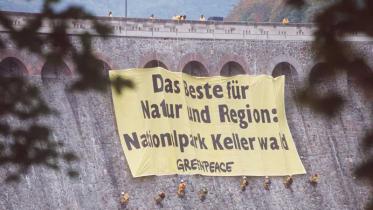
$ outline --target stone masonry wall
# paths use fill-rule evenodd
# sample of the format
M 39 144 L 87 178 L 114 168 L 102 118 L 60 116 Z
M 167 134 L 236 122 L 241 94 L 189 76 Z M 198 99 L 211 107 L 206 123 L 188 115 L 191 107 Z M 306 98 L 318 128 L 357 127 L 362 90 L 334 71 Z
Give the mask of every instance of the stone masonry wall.
M 197 61 L 204 65 L 209 75 L 219 75 L 224 64 L 233 61 L 239 64 L 247 74 L 271 74 L 275 71 L 286 75 L 286 109 L 289 126 L 302 161 L 307 171 L 307 175 L 296 175 L 291 190 L 285 189 L 282 182 L 282 177 L 273 177 L 270 191 L 263 190 L 263 177 L 250 177 L 248 189 L 244 192 L 239 191 L 239 177 L 177 176 L 154 176 L 139 178 L 132 178 L 121 147 L 116 129 L 111 96 L 111 92 L 99 93 L 91 91 L 82 93 L 66 91 L 66 88 L 74 77 L 70 79 L 45 78 L 40 75 L 45 61 L 25 51 L 21 51 L 9 40 L 5 50 L 0 51 L 0 61 L 10 57 L 18 59 L 26 66 L 29 81 L 40 86 L 43 96 L 50 105 L 59 111 L 60 115 L 39 119 L 44 123 L 49 125 L 54 129 L 53 138 L 64 142 L 67 148 L 71 149 L 79 155 L 80 161 L 72 166 L 81 173 L 77 180 L 71 179 L 61 172 L 57 172 L 36 166 L 18 183 L 0 185 L 0 209 L 18 210 L 25 209 L 120 209 L 119 195 L 122 190 L 131 194 L 127 209 L 158 209 L 153 199 L 158 191 L 163 190 L 166 194 L 163 209 L 316 209 L 362 209 L 368 198 L 369 190 L 364 183 L 356 181 L 352 173 L 357 164 L 365 159 L 359 144 L 364 131 L 372 126 L 372 105 L 362 99 L 361 94 L 346 76 L 342 76 L 334 85 L 324 87 L 324 89 L 336 88 L 351 100 L 342 112 L 333 119 L 327 119 L 296 103 L 292 97 L 297 91 L 295 87 L 301 87 L 307 74 L 318 62 L 313 59 L 310 40 L 211 39 L 185 38 L 169 38 L 113 36 L 106 40 L 96 38 L 94 42 L 96 54 L 113 69 L 123 69 L 144 66 L 148 61 L 159 60 L 173 71 L 181 71 L 189 61 Z M 371 59 L 373 52 L 373 44 L 369 41 L 361 41 L 352 43 L 367 57 Z M 186 197 L 181 199 L 175 195 L 180 178 L 188 182 Z M 309 175 L 318 172 L 322 178 L 316 188 L 307 183 Z M 209 192 L 205 201 L 201 202 L 196 193 L 203 187 L 207 187 Z M 73 63 L 66 57 L 65 62 L 69 70 L 74 74 Z M 9 169 L 3 166 L 0 170 L 0 177 L 5 177 Z M 1 32 L 1 39 L 7 39 L 7 32 Z M 70 36 L 75 41 L 75 34 Z

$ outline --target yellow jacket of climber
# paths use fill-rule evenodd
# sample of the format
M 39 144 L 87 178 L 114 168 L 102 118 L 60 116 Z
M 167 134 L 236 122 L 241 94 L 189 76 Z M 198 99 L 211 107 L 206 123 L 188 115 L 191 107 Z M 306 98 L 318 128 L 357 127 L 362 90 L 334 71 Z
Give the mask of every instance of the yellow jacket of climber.
M 287 25 L 289 22 L 288 18 L 284 18 L 282 21 L 282 24 Z

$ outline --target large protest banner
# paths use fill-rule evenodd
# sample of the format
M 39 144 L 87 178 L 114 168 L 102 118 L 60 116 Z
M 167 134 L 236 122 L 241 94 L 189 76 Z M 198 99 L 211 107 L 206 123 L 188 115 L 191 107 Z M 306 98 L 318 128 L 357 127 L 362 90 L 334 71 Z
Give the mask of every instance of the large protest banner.
M 116 70 L 110 71 L 110 78 L 124 77 L 131 80 L 136 85 L 134 89 L 125 89 L 119 93 L 113 86 L 112 93 L 116 121 L 122 147 L 131 171 L 134 177 L 153 175 L 186 174 L 198 174 L 216 176 L 235 176 L 240 175 L 263 176 L 275 176 L 299 174 L 304 174 L 305 170 L 299 157 L 287 123 L 284 105 L 284 76 L 274 78 L 266 75 L 254 76 L 241 75 L 232 77 L 194 77 L 178 72 L 173 72 L 160 68 Z

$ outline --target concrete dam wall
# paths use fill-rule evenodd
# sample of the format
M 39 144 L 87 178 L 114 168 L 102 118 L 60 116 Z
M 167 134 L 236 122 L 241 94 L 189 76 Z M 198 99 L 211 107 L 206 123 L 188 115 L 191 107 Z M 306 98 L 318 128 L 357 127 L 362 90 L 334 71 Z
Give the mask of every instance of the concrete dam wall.
M 53 130 L 52 138 L 65 143 L 65 149 L 73 150 L 80 158 L 71 166 L 79 172 L 78 178 L 72 180 L 62 172 L 52 170 L 36 165 L 17 183 L 1 183 L 0 188 L 0 209 L 14 210 L 23 209 L 117 209 L 125 208 L 119 204 L 119 196 L 122 191 L 129 193 L 130 199 L 126 209 L 310 209 L 362 209 L 368 200 L 369 190 L 366 183 L 359 182 L 354 178 L 353 169 L 365 158 L 359 144 L 365 130 L 372 126 L 372 105 L 363 100 L 362 94 L 352 83 L 351 78 L 347 75 L 341 76 L 337 82 L 320 88 L 324 91 L 335 88 L 350 99 L 342 112 L 332 119 L 321 116 L 295 102 L 293 98 L 297 91 L 297 87 L 301 87 L 307 74 L 319 61 L 314 60 L 311 45 L 312 26 L 250 25 L 231 23 L 212 24 L 195 22 L 175 23 L 168 20 L 150 24 L 149 20 L 102 19 L 122 29 L 105 41 L 98 37 L 94 41 L 94 49 L 103 62 L 103 70 L 139 67 L 163 66 L 173 71 L 182 71 L 190 74 L 203 76 L 216 75 L 254 74 L 285 75 L 286 79 L 285 96 L 287 119 L 299 154 L 308 174 L 295 176 L 291 191 L 283 186 L 283 177 L 271 177 L 272 183 L 269 192 L 263 188 L 264 177 L 249 177 L 249 184 L 246 191 L 241 192 L 239 186 L 240 177 L 212 177 L 195 175 L 191 176 L 176 175 L 133 178 L 125 159 L 116 129 L 114 113 L 110 89 L 102 94 L 94 91 L 82 92 L 71 92 L 66 89 L 74 79 L 74 69 L 71 61 L 67 59 L 59 66 L 49 65 L 42 59 L 28 52 L 20 50 L 11 42 L 6 31 L 0 32 L 1 39 L 8 40 L 6 48 L 0 52 L 0 69 L 10 68 L 23 74 L 26 79 L 39 87 L 43 97 L 60 114 L 41 118 L 40 122 L 50 126 Z M 371 58 L 373 54 L 372 42 L 361 37 L 350 40 L 366 57 Z M 178 198 L 176 194 L 178 184 L 181 179 L 187 180 L 186 197 Z M 155 205 L 154 198 L 159 190 L 167 193 L 162 207 Z M 310 174 L 320 174 L 320 183 L 313 187 L 308 181 Z M 205 201 L 201 201 L 196 193 L 204 186 L 209 190 Z M 70 77 L 48 74 L 62 68 Z M 0 167 L 0 177 L 5 177 L 12 167 Z M 28 15 L 14 14 L 15 20 L 21 21 Z M 76 33 L 80 31 L 71 31 L 71 38 L 76 40 Z M 157 29 L 150 35 L 148 27 Z M 76 23 L 80 28 L 84 22 Z M 62 164 L 62 168 L 71 167 Z

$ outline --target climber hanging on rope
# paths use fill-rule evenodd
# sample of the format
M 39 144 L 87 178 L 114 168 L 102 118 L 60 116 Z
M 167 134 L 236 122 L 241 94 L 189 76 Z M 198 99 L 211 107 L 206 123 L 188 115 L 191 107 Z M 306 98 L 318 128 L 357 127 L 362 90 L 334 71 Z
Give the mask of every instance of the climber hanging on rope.
M 183 179 L 182 181 L 181 179 L 179 186 L 178 185 L 178 189 L 177 193 L 179 197 L 184 197 L 185 195 L 186 184 Z
M 247 186 L 249 185 L 247 184 L 249 184 L 246 176 L 243 176 L 240 181 L 240 187 L 241 191 L 245 191 Z

